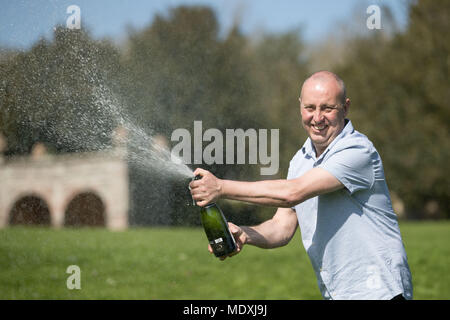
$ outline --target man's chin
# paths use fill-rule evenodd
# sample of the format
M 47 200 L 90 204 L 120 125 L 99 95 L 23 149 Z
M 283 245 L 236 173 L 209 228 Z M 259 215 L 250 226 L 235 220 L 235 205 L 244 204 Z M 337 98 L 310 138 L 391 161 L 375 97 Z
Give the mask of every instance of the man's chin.
M 326 143 L 327 139 L 328 140 L 326 136 L 324 134 L 310 133 L 310 137 L 313 142 L 319 144 Z
M 318 147 L 322 147 L 324 146 L 326 147 L 329 143 L 328 139 L 325 137 L 319 135 L 315 135 L 313 134 L 309 136 L 313 144 Z

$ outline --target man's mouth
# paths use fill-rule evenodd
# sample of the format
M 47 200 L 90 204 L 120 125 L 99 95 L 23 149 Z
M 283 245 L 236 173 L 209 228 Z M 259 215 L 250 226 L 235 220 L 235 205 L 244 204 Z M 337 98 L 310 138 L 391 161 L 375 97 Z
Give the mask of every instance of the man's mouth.
M 323 124 L 319 125 L 315 124 L 317 125 L 311 125 L 313 129 L 314 128 L 316 131 L 320 131 L 318 132 L 325 130 L 327 127 L 327 125 Z

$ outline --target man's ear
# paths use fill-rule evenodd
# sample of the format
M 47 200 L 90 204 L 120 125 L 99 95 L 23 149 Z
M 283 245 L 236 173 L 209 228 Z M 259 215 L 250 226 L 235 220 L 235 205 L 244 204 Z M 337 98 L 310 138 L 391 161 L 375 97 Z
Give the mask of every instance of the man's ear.
M 345 103 L 343 107 L 344 107 L 344 115 L 346 118 L 351 104 L 351 102 L 349 98 L 346 98 L 346 99 Z

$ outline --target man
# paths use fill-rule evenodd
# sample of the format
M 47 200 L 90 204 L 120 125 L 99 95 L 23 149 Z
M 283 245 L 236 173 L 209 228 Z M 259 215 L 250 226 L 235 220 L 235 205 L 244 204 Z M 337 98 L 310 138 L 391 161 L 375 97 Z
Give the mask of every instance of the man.
M 246 226 L 239 227 L 230 223 L 230 228 L 238 243 L 237 253 L 242 250 L 243 245 L 248 244 L 263 248 L 273 248 L 286 245 L 294 235 L 298 222 L 301 230 L 302 241 L 316 274 L 320 291 L 325 299 L 412 299 L 412 289 L 411 276 L 396 216 L 392 207 L 380 156 L 368 138 L 354 129 L 350 120 L 346 118 L 351 103 L 346 94 L 344 82 L 336 75 L 327 71 L 320 71 L 309 77 L 303 84 L 299 100 L 302 124 L 309 137 L 290 162 L 287 180 L 272 180 L 253 182 L 243 182 L 218 179 L 208 171 L 199 168 L 193 173 L 203 178 L 190 183 L 192 197 L 200 207 L 221 198 L 233 199 L 261 205 L 279 207 L 273 218 L 259 225 L 250 227 Z

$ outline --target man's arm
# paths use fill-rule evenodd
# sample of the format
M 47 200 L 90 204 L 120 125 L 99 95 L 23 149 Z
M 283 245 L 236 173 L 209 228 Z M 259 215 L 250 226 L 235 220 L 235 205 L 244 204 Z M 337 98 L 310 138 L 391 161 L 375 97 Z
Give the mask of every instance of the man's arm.
M 245 226 L 241 227 L 246 236 L 244 244 L 248 244 L 262 248 L 274 248 L 283 246 L 289 243 L 295 233 L 298 224 L 296 212 L 290 208 L 279 208 L 273 217 L 259 225 L 249 227 Z
M 286 245 L 293 237 L 297 228 L 298 223 L 296 214 L 294 210 L 290 208 L 279 208 L 273 217 L 259 225 L 255 226 L 238 226 L 229 222 L 229 228 L 235 238 L 237 246 L 237 250 L 229 255 L 228 257 L 234 256 L 240 252 L 245 244 L 247 244 L 266 249 L 280 247 Z M 214 253 L 211 247 L 208 243 L 208 248 L 210 253 Z M 228 256 L 224 256 L 219 259 L 224 260 Z
M 308 171 L 299 178 L 288 180 L 269 180 L 253 182 L 244 182 L 218 179 L 208 171 L 199 168 L 193 173 L 196 175 L 201 175 L 202 179 L 195 181 L 191 183 L 191 192 L 194 199 L 199 206 L 203 206 L 220 198 L 224 198 L 248 202 L 254 204 L 286 208 L 290 208 L 312 197 L 341 189 L 345 186 L 329 172 L 321 168 L 315 168 Z

